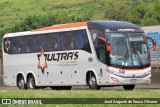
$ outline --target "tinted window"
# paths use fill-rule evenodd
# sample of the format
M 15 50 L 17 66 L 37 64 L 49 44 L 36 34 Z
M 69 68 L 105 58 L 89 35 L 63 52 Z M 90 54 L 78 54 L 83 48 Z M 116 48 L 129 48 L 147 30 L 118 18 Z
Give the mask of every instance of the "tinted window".
M 23 39 L 24 37 L 23 41 L 24 39 L 23 45 L 23 49 L 22 53 L 30 53 L 34 52 L 35 43 L 34 36 L 24 36 Z
M 9 53 L 7 54 L 11 54 L 12 50 L 11 52 L 12 46 L 12 38 L 4 38 L 3 47 L 4 45 L 4 52 Z
M 96 40 L 94 39 L 98 36 L 104 36 L 104 32 L 102 30 L 98 29 L 90 29 L 90 33 L 93 40 L 94 41 Z
M 3 41 L 4 47 L 4 51 L 7 53 L 17 54 L 24 53 L 29 53 L 40 52 L 42 48 L 43 48 L 45 52 L 50 51 L 67 50 L 79 49 L 84 50 L 91 53 L 90 43 L 89 45 L 89 43 L 87 34 L 85 30 L 80 30 L 78 31 L 67 32 L 57 33 L 44 34 L 34 35 L 30 35 L 18 37 L 10 38 L 4 38 L 4 43 Z
M 76 31 L 75 34 L 75 48 L 77 49 L 81 49 L 91 53 L 90 45 L 89 42 L 88 37 L 85 30 L 80 30 L 82 31 Z
M 18 54 L 22 52 L 22 37 L 14 37 L 13 40 L 14 38 L 13 42 L 12 53 L 14 54 Z
M 46 34 L 42 34 L 40 35 L 35 35 L 35 39 L 36 37 L 35 42 L 36 40 L 35 50 L 36 52 L 40 52 L 43 47 L 44 51 L 46 51 L 46 37 L 47 39 Z
M 48 40 L 47 47 L 47 51 L 53 51 L 60 50 L 60 34 L 58 33 L 50 33 L 52 34 L 48 34 Z
M 97 54 L 100 61 L 103 61 L 101 62 L 106 63 L 107 60 L 106 55 L 107 57 L 106 53 L 107 55 L 106 50 L 106 43 L 103 41 L 99 40 L 98 47 L 98 54 Z
M 74 33 L 72 32 L 63 32 L 61 38 L 61 49 L 64 50 L 70 50 L 74 49 Z

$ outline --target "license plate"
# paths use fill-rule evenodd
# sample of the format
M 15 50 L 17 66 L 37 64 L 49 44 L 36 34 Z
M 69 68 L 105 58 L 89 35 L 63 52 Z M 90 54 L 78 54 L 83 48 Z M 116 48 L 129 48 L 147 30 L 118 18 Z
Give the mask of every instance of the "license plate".
M 131 79 L 130 82 L 132 83 L 136 83 L 137 81 L 137 79 Z

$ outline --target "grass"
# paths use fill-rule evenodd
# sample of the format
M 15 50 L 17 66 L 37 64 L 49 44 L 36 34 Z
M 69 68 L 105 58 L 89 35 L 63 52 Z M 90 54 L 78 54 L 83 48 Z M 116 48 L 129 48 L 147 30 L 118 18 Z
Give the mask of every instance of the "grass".
M 143 90 L 125 91 L 107 90 L 98 90 L 100 91 L 94 90 L 69 90 L 71 91 L 65 90 L 50 90 L 46 89 L 28 90 L 10 89 L 0 90 L 0 98 L 8 97 L 13 98 L 44 98 L 42 97 L 47 98 L 160 98 L 160 91 L 154 92 L 155 91 Z
M 50 13 L 58 13 L 64 10 L 63 14 L 67 12 L 67 13 L 75 9 L 77 9 L 84 12 L 85 14 L 86 9 L 84 10 L 80 10 L 86 5 L 88 5 L 87 7 L 92 8 L 89 5 L 90 4 L 97 4 L 93 2 L 94 0 L 75 0 L 65 0 L 65 3 L 64 0 L 22 0 L 24 1 L 18 0 L 13 0 L 15 1 L 7 0 L 0 0 L 0 31 L 8 28 L 12 28 L 15 24 L 15 23 L 23 21 L 25 18 L 26 17 L 32 15 L 36 15 L 45 14 L 49 12 Z M 76 11 L 76 15 L 78 12 L 79 11 Z
M 141 90 L 127 91 L 106 90 L 98 90 L 100 91 L 94 90 L 68 90 L 70 91 L 64 90 L 49 90 L 45 89 L 45 90 L 40 89 L 36 90 L 23 90 L 15 89 L 9 88 L 11 89 L 5 89 L 0 91 L 0 98 L 160 98 L 160 91 Z M 49 107 L 51 106 L 58 107 L 98 107 L 105 107 L 108 105 L 102 104 L 52 104 L 54 105 L 50 104 L 45 106 Z M 144 107 L 149 106 L 147 107 L 153 106 L 157 107 L 160 105 L 156 104 L 119 104 L 109 104 L 109 106 L 120 107 L 127 106 L 132 107 L 139 106 Z M 29 106 L 27 107 L 33 106 L 42 107 L 45 105 L 23 105 L 24 106 Z M 6 105 L 9 106 L 14 107 L 14 105 Z M 19 106 L 21 105 L 15 105 L 15 107 Z M 5 107 L 7 106 L 5 105 L 1 105 Z

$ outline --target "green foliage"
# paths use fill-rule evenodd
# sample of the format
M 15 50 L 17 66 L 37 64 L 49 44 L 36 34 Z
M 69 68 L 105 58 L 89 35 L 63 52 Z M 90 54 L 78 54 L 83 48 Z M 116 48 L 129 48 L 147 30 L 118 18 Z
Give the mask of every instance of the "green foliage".
M 84 21 L 93 20 L 113 20 L 126 21 L 137 24 L 141 26 L 153 25 L 157 25 L 160 24 L 160 0 L 123 0 L 119 1 L 115 0 L 65 0 L 0 0 L 0 38 L 1 41 L 3 35 L 7 33 L 25 31 L 52 25 L 59 24 L 67 23 Z M 0 47 L 1 49 L 1 44 Z

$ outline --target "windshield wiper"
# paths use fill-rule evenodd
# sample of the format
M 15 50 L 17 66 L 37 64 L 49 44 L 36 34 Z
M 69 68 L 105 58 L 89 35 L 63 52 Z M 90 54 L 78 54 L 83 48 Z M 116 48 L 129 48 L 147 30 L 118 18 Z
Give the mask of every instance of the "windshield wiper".
M 139 63 L 140 61 L 141 66 L 143 66 L 143 63 L 140 57 L 138 52 L 137 52 L 134 47 L 133 45 L 133 50 L 136 55 L 137 55 L 138 59 Z

